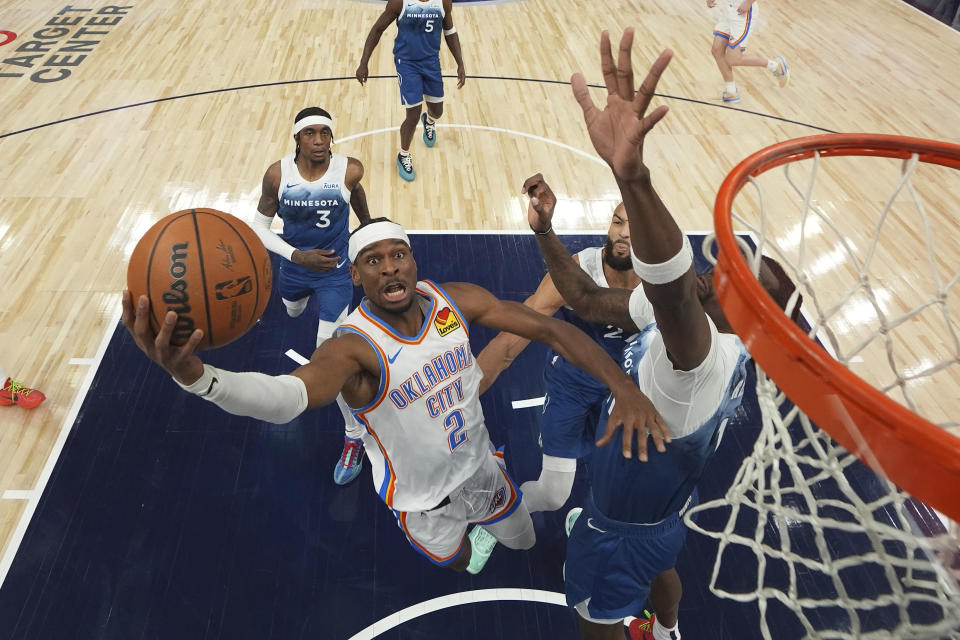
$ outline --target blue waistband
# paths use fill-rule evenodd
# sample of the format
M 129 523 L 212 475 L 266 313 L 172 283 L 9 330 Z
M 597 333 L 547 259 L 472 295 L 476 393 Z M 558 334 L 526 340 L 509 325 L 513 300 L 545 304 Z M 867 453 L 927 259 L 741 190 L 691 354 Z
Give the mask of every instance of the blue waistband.
M 680 511 L 672 514 L 660 522 L 654 523 L 632 523 L 615 520 L 607 517 L 599 510 L 593 500 L 592 491 L 588 494 L 588 500 L 581 518 L 585 517 L 592 518 L 592 524 L 605 531 L 612 532 L 625 537 L 640 538 L 659 537 L 678 526 L 682 526 L 682 517 L 688 509 L 698 503 L 696 490 L 695 489 Z

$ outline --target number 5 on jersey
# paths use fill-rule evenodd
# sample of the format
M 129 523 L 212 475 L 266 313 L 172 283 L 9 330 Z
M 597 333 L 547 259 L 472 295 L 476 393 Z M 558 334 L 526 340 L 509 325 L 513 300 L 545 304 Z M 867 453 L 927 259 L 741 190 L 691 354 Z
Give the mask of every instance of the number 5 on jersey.
M 446 431 L 448 431 L 448 442 L 451 452 L 467 441 L 467 434 L 464 429 L 465 423 L 462 411 L 458 409 L 447 415 L 444 420 L 444 426 Z

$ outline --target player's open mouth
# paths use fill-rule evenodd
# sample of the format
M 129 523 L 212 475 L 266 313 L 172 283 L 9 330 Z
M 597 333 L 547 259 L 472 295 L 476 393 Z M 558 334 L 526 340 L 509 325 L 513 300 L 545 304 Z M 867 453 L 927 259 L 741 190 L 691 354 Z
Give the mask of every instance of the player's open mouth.
M 398 282 L 387 284 L 387 286 L 383 289 L 383 296 L 388 301 L 398 301 L 403 299 L 406 295 L 407 289 L 404 285 Z
M 619 242 L 615 242 L 614 245 L 614 249 L 617 253 L 624 254 L 629 254 L 630 247 L 627 243 Z

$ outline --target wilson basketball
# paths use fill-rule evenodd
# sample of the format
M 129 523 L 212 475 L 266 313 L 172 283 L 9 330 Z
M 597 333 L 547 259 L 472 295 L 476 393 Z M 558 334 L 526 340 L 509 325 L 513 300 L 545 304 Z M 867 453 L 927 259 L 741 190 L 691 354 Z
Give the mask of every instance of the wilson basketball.
M 154 224 L 144 235 L 133 250 L 127 270 L 127 286 L 135 303 L 140 295 L 146 295 L 151 302 L 150 317 L 151 326 L 155 333 L 168 310 L 176 311 L 178 315 L 171 342 L 184 344 L 195 329 L 202 329 L 205 335 L 198 348 L 207 349 L 225 345 L 244 334 L 258 321 L 268 302 L 272 285 L 272 270 L 269 255 L 255 232 L 241 220 L 232 215 L 211 209 L 199 208 L 172 213 Z

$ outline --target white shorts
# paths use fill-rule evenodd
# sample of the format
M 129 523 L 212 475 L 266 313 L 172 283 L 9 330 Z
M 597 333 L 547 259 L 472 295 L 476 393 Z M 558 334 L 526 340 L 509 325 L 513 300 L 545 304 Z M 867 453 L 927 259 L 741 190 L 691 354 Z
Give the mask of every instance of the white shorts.
M 414 548 L 434 563 L 443 566 L 453 561 L 459 553 L 469 523 L 493 524 L 506 518 L 516 510 L 521 501 L 521 494 L 517 486 L 507 472 L 503 463 L 502 454 L 498 452 L 486 459 L 476 473 L 451 492 L 448 503 L 428 511 L 414 512 L 394 511 L 399 525 Z
M 736 48 L 745 49 L 748 37 L 754 29 L 759 13 L 758 7 L 755 2 L 745 14 L 739 14 L 737 10 L 743 0 L 720 0 L 720 16 L 714 28 L 713 35 L 728 39 L 728 48 Z

